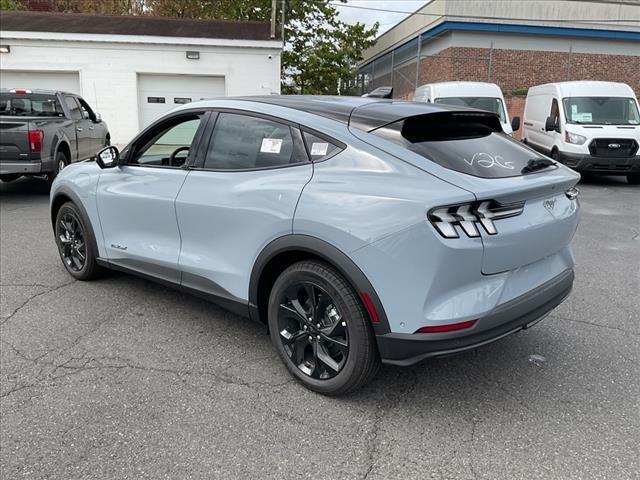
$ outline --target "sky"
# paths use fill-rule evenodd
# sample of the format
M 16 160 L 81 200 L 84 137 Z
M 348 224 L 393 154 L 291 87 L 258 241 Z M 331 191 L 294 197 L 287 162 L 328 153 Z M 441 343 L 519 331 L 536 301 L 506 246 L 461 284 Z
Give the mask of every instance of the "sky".
M 407 16 L 407 14 L 402 14 L 369 10 L 365 10 L 360 8 L 350 8 L 347 6 L 337 6 L 341 19 L 347 23 L 353 23 L 360 22 L 370 26 L 377 21 L 380 22 L 380 26 L 378 35 L 385 32 Z M 347 5 L 351 5 L 366 8 L 374 8 L 413 12 L 429 1 L 427 0 L 348 0 Z

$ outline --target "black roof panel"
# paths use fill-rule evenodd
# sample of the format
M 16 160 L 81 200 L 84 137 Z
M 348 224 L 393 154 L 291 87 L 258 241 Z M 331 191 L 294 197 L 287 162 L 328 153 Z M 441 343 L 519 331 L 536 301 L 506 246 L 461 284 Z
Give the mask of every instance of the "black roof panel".
M 271 104 L 303 111 L 332 119 L 365 131 L 369 131 L 408 117 L 446 111 L 461 112 L 470 110 L 452 106 L 365 97 L 335 96 L 289 95 L 271 95 L 269 96 L 259 96 L 237 97 L 235 99 Z

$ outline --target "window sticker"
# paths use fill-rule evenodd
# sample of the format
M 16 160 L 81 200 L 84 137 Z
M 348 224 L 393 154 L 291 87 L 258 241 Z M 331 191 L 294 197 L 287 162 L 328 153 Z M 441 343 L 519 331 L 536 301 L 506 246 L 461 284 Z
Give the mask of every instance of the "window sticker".
M 311 156 L 317 156 L 326 155 L 328 150 L 329 144 L 325 142 L 313 142 L 311 148 Z
M 592 122 L 592 113 L 588 112 L 582 112 L 580 113 L 576 113 L 572 114 L 572 119 L 573 121 L 584 122 Z
M 572 115 L 574 115 L 578 113 L 578 106 L 576 104 L 572 104 L 574 105 L 571 105 L 571 109 Z
M 272 153 L 279 154 L 281 150 L 283 141 L 282 139 L 264 138 L 261 145 L 260 152 L 263 153 Z

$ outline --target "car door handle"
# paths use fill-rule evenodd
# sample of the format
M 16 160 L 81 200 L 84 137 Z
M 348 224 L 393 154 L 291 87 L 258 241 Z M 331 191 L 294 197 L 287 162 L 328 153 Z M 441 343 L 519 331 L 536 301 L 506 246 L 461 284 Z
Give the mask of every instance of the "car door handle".
M 94 128 L 93 126 L 89 126 L 89 128 L 88 126 L 89 130 L 92 130 L 93 132 Z
M 82 132 L 83 130 L 83 128 L 82 127 L 78 127 L 75 129 L 79 132 Z

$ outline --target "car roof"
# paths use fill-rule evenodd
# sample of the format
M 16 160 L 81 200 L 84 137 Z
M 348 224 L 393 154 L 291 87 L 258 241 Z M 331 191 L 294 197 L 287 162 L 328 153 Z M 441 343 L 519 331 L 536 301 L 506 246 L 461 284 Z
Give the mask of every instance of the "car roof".
M 34 94 L 45 94 L 52 95 L 61 94 L 79 96 L 79 95 L 74 93 L 63 91 L 47 89 L 32 89 L 28 88 L 18 87 L 4 88 L 4 87 L 0 89 L 0 92 L 5 93 L 12 93 L 11 90 L 27 90 Z
M 336 96 L 292 95 L 270 95 L 268 96 L 225 97 L 215 99 L 218 101 L 227 99 L 268 104 L 289 108 L 329 118 L 365 131 L 369 131 L 408 117 L 439 112 L 464 112 L 473 111 L 473 109 L 427 103 L 365 97 Z M 193 107 L 196 103 L 206 107 L 207 100 L 188 104 Z
M 587 80 L 583 81 L 571 81 L 550 83 L 533 87 L 530 90 L 534 92 L 541 87 L 547 88 L 551 87 L 557 89 L 561 96 L 565 97 L 576 96 L 612 96 L 635 97 L 634 93 L 630 86 L 624 83 L 603 81 L 592 81 Z

